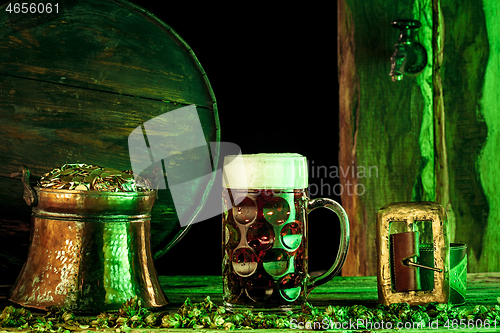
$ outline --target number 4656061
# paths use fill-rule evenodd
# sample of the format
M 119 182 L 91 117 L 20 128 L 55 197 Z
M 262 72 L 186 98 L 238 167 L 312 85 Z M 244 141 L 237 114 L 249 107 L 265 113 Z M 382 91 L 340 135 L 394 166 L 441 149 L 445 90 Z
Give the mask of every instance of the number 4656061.
M 53 4 L 51 3 L 9 3 L 6 9 L 7 12 L 16 14 L 20 13 L 27 14 L 27 13 L 36 14 L 46 13 L 49 14 L 53 12 L 58 13 L 59 8 L 58 7 L 58 3 Z

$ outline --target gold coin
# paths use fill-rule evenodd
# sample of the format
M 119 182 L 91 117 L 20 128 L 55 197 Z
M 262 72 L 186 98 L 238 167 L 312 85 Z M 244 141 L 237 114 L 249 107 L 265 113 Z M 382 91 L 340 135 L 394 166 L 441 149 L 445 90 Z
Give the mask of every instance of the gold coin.
M 99 175 L 104 171 L 100 169 L 95 169 L 91 171 L 90 175 L 98 176 Z
M 84 185 L 84 184 L 80 184 L 73 189 L 78 190 L 88 190 L 87 186 Z
M 70 169 L 72 168 L 68 169 L 67 169 L 61 172 L 60 175 L 67 175 L 71 174 L 75 172 L 75 169 Z
M 88 183 L 92 183 L 94 181 L 95 177 L 95 175 L 88 175 L 90 176 L 86 176 L 84 179 L 84 181 Z
M 112 175 L 120 174 L 121 172 L 119 170 L 112 168 L 106 168 L 105 170 L 106 172 L 111 174 Z

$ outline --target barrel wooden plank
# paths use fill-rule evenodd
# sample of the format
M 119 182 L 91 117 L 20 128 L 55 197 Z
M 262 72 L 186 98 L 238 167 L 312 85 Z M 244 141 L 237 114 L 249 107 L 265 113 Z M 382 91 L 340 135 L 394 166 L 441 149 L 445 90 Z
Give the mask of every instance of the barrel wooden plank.
M 0 75 L 0 90 L 4 96 L 0 100 L 0 127 L 3 135 L 0 139 L 0 176 L 7 177 L 23 163 L 31 165 L 32 173 L 39 174 L 49 171 L 52 167 L 67 163 L 99 163 L 115 168 L 130 168 L 130 157 L 128 153 L 128 136 L 133 130 L 152 118 L 180 107 L 176 104 L 90 90 L 80 88 Z M 213 110 L 204 108 L 198 108 L 200 119 L 207 142 L 216 135 L 214 127 Z M 165 124 L 165 138 L 169 135 L 181 135 L 185 124 L 172 122 Z M 51 161 L 52 165 L 40 165 L 42 161 Z M 191 136 L 187 135 L 185 140 L 189 140 Z
M 59 1 L 60 13 L 32 15 L 28 18 L 22 15 L 10 14 L 2 9 L 0 13 L 0 21 L 5 25 L 0 31 L 0 48 L 3 60 L 0 66 L 0 74 L 8 75 L 115 93 L 210 107 L 212 98 L 210 89 L 204 80 L 200 80 L 205 74 L 191 50 L 177 38 L 176 32 L 167 25 L 154 20 L 153 15 L 126 1 Z

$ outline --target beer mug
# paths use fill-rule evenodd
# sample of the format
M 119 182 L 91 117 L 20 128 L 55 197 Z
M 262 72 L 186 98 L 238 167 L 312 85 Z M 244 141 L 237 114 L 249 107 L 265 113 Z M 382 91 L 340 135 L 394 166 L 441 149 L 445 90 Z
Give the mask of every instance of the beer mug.
M 314 287 L 325 283 L 340 272 L 347 254 L 349 242 L 349 225 L 348 218 L 344 210 L 336 201 L 325 198 L 310 200 L 307 193 L 308 184 L 307 162 L 304 156 L 297 154 L 256 154 L 227 156 L 224 161 L 223 174 L 223 265 L 223 297 L 224 305 L 228 311 L 251 309 L 255 311 L 277 312 L 299 310 Z M 341 227 L 339 248 L 333 265 L 322 275 L 312 278 L 308 273 L 308 213 L 320 207 L 328 208 L 337 214 Z

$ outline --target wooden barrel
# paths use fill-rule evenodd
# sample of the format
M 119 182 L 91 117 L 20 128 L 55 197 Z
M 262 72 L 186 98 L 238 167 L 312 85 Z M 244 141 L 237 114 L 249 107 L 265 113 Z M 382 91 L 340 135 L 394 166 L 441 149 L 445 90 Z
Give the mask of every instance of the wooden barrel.
M 196 149 L 178 153 L 162 166 L 166 174 L 179 163 L 189 166 L 185 173 L 198 174 L 213 170 L 210 158 L 215 164 L 218 159 L 218 147 L 211 152 L 208 143 L 220 141 L 216 101 L 205 72 L 191 49 L 173 29 L 149 12 L 130 2 L 123 0 L 60 0 L 57 6 L 47 1 L 39 1 L 34 13 L 23 13 L 23 8 L 9 2 L 0 7 L 0 49 L 2 53 L 0 69 L 0 203 L 0 268 L 4 274 L 11 271 L 16 275 L 25 259 L 28 245 L 31 209 L 23 200 L 21 180 L 9 178 L 23 163 L 37 176 L 66 163 L 86 163 L 123 170 L 131 169 L 128 142 L 129 134 L 148 120 L 188 105 L 195 105 L 207 145 L 204 154 Z M 167 244 L 187 230 L 179 226 L 179 219 L 190 220 L 201 208 L 213 183 L 213 176 L 192 181 L 188 194 L 174 206 L 170 190 L 161 190 L 152 212 L 152 233 L 151 240 L 153 251 L 160 255 Z M 185 136 L 189 142 L 189 128 L 177 121 L 167 122 L 163 125 L 165 140 L 170 136 Z

